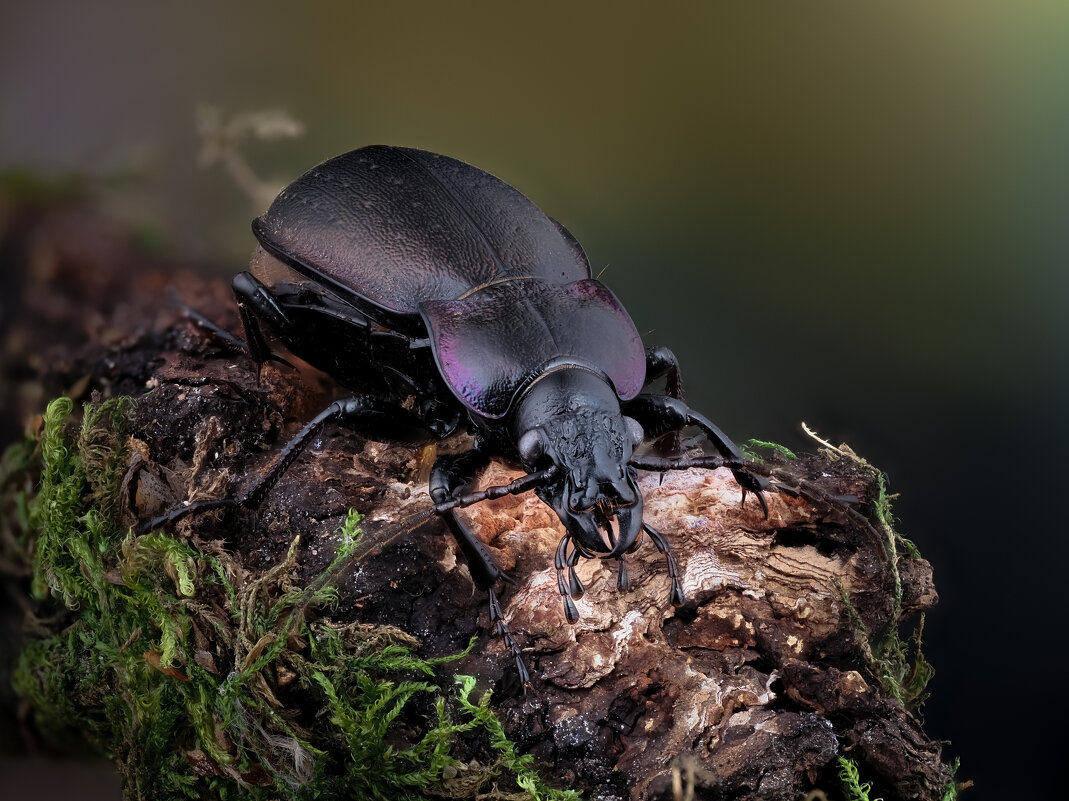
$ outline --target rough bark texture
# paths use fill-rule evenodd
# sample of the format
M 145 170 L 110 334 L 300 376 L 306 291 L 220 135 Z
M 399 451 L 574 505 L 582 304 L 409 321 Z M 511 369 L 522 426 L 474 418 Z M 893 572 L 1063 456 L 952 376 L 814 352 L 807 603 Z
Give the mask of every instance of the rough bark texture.
M 475 589 L 456 547 L 435 520 L 398 537 L 346 573 L 335 619 L 394 624 L 418 637 L 427 656 L 457 652 L 478 632 L 475 650 L 455 668 L 495 688 L 495 707 L 513 740 L 532 755 L 549 783 L 606 797 L 666 799 L 693 789 L 696 798 L 797 799 L 816 786 L 835 794 L 838 755 L 848 755 L 886 798 L 940 798 L 949 775 L 918 719 L 890 694 L 873 647 L 902 618 L 936 603 L 929 564 L 895 550 L 885 528 L 871 519 L 878 492 L 874 472 L 850 459 L 823 455 L 769 465 L 786 485 L 809 482 L 806 493 L 770 492 L 767 520 L 751 497 L 745 506 L 728 470 L 641 475 L 647 520 L 667 534 L 680 567 L 688 603 L 672 608 L 665 560 L 648 541 L 629 559 L 631 590 L 617 591 L 615 565 L 584 559 L 577 570 L 588 592 L 579 602 L 580 623 L 565 623 L 552 556 L 563 530 L 552 511 L 531 494 L 491 501 L 463 511 L 514 581 L 504 592 L 505 615 L 535 679 L 526 696 L 511 685 L 511 661 L 489 629 L 485 595 Z M 131 524 L 190 500 L 232 493 L 266 466 L 290 435 L 339 392 L 327 378 L 270 364 L 260 370 L 184 316 L 165 296 L 172 287 L 185 303 L 234 332 L 239 328 L 227 285 L 140 257 L 125 234 L 95 217 L 66 212 L 24 221 L 9 230 L 6 270 L 19 266 L 21 300 L 5 319 L 3 420 L 21 420 L 59 392 L 133 394 L 132 455 L 122 498 Z M 326 431 L 284 477 L 258 512 L 211 513 L 180 522 L 179 531 L 226 539 L 252 572 L 278 563 L 298 533 L 300 571 L 312 576 L 332 560 L 340 523 L 350 506 L 365 514 L 367 538 L 429 507 L 425 480 L 433 454 L 367 441 L 336 427 Z M 866 520 L 815 494 L 858 496 Z M 483 485 L 504 483 L 517 475 L 496 464 L 483 476 Z M 462 438 L 440 448 L 463 448 Z

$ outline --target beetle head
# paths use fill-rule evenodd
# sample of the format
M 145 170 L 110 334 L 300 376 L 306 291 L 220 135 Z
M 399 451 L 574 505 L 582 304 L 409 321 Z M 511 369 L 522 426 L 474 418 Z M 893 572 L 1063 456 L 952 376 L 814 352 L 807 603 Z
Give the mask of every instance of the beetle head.
M 515 421 L 518 453 L 527 471 L 555 465 L 560 469 L 556 479 L 537 490 L 540 498 L 553 508 L 579 548 L 585 555 L 618 558 L 636 543 L 642 527 L 643 504 L 634 469 L 628 465 L 634 445 L 643 438 L 638 423 L 622 415 L 615 391 L 604 377 L 586 368 L 570 367 L 545 373 L 526 391 L 518 406 Z

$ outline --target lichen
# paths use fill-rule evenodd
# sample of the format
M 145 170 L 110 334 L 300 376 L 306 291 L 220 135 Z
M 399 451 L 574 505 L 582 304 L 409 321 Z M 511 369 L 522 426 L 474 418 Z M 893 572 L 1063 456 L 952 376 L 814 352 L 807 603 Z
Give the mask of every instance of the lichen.
M 25 503 L 20 554 L 32 564 L 32 592 L 38 603 L 15 671 L 15 689 L 32 704 L 39 728 L 57 742 L 70 737 L 87 739 L 117 763 L 127 798 L 295 799 L 468 797 L 515 798 L 501 788 L 513 781 L 525 798 L 576 798 L 576 794 L 548 788 L 508 739 L 485 694 L 473 702 L 474 678 L 458 676 L 453 683 L 438 676 L 443 665 L 463 654 L 436 659 L 418 657 L 414 638 L 392 627 L 334 623 L 327 615 L 338 594 L 334 583 L 356 551 L 360 516 L 351 512 L 342 529 L 338 555 L 324 572 L 302 586 L 296 579 L 296 539 L 280 564 L 251 576 L 220 544 L 183 539 L 160 531 L 137 535 L 119 524 L 119 491 L 127 458 L 124 428 L 129 401 L 119 398 L 86 406 L 77 432 L 70 423 L 73 402 L 60 397 L 45 412 L 39 451 L 41 479 L 35 495 Z M 491 747 L 483 762 L 458 757 L 458 742 L 481 731 Z

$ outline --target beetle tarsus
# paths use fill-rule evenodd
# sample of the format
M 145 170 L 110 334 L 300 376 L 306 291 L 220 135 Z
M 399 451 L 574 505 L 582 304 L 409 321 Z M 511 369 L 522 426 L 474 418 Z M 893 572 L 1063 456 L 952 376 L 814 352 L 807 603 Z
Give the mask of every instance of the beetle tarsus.
M 520 681 L 525 687 L 530 684 L 530 675 L 522 657 L 522 652 L 512 635 L 504 618 L 500 603 L 494 590 L 491 586 L 487 590 L 489 597 L 490 623 L 496 634 L 500 636 L 506 648 L 514 658 L 516 668 Z
M 250 350 L 247 342 L 203 315 L 183 300 L 176 297 L 170 297 L 171 301 L 181 309 L 185 317 L 204 330 L 209 333 L 226 346 L 241 354 L 250 355 Z
M 748 493 L 752 493 L 756 498 L 762 508 L 764 519 L 769 519 L 769 508 L 764 495 L 770 484 L 768 479 L 742 469 L 737 469 L 732 471 L 736 481 L 742 489 L 742 499 L 740 505 L 744 507 Z

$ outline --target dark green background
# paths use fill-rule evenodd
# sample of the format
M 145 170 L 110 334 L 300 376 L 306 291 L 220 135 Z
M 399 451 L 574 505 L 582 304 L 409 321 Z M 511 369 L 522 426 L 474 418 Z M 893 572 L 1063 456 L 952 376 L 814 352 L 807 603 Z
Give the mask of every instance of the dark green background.
M 0 165 L 112 175 L 134 169 L 144 180 L 111 196 L 116 207 L 160 228 L 177 247 L 239 269 L 252 244 L 247 222 L 256 212 L 222 173 L 196 170 L 195 109 L 208 103 L 230 111 L 283 107 L 308 125 L 303 140 L 248 150 L 259 172 L 283 182 L 328 156 L 378 141 L 433 149 L 473 162 L 517 186 L 575 233 L 650 342 L 670 345 L 682 359 L 691 401 L 739 440 L 752 436 L 805 448 L 797 423 L 804 419 L 833 441 L 846 441 L 890 473 L 903 529 L 933 562 L 942 600 L 926 627 L 928 654 L 938 669 L 927 714 L 931 735 L 950 739 L 977 798 L 1042 796 L 1054 787 L 1056 738 L 1044 728 L 1066 714 L 1060 658 L 1064 623 L 1056 615 L 1067 551 L 1059 512 L 1065 489 L 1069 277 L 1069 6 L 1058 2 L 739 3 L 466 3 L 322 4 L 206 3 L 149 4 L 6 2 L 0 9 Z

